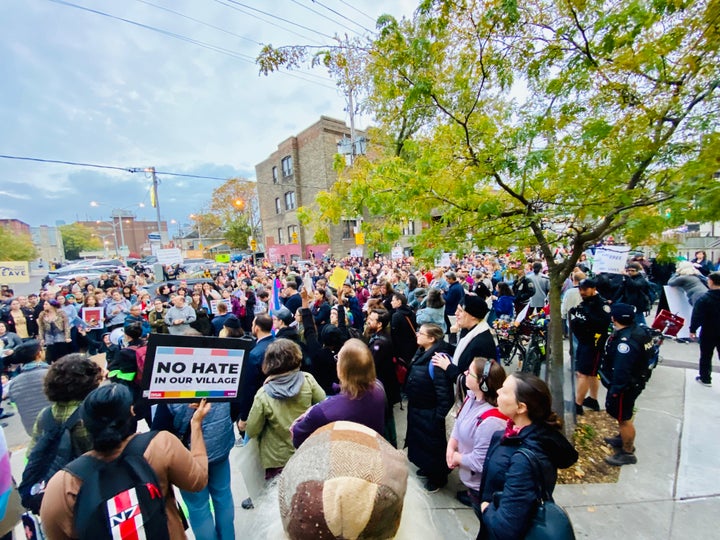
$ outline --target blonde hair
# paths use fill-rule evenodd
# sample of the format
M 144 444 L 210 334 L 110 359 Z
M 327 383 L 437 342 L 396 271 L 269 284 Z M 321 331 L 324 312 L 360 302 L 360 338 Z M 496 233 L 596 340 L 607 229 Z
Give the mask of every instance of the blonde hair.
M 690 261 L 682 261 L 677 264 L 676 271 L 676 275 L 699 275 L 700 273 L 693 265 Z
M 338 377 L 340 381 L 341 390 L 353 399 L 360 397 L 372 387 L 376 381 L 376 372 L 373 357 L 368 347 L 363 341 L 354 338 L 347 341 L 342 347 L 338 353 L 337 370 Z

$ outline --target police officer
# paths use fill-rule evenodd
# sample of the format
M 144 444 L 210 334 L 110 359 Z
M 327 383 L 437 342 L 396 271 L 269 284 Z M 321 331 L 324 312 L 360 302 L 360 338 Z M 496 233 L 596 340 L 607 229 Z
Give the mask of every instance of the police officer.
M 597 400 L 599 385 L 597 377 L 602 352 L 609 332 L 610 320 L 610 308 L 605 299 L 597 293 L 597 283 L 591 279 L 584 279 L 577 285 L 582 299 L 581 303 L 570 311 L 570 326 L 573 337 L 578 341 L 575 350 L 575 369 L 577 378 L 576 395 L 576 415 L 584 414 L 583 405 L 595 411 L 601 410 Z
M 608 464 L 618 466 L 637 463 L 634 444 L 636 431 L 632 420 L 635 401 L 645 384 L 639 383 L 639 372 L 646 362 L 643 351 L 642 344 L 632 337 L 635 320 L 635 308 L 629 304 L 617 303 L 611 306 L 611 315 L 614 331 L 607 341 L 601 374 L 602 383 L 608 388 L 605 406 L 607 413 L 619 422 L 619 435 L 614 437 L 605 437 L 605 442 L 618 450 L 615 454 L 604 459 Z

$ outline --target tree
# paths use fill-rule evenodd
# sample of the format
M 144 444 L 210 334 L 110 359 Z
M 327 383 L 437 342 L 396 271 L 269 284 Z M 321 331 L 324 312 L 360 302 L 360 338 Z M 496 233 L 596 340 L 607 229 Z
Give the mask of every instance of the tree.
M 16 235 L 8 228 L 0 226 L 0 247 L 1 259 L 9 261 L 30 261 L 37 258 L 38 254 L 32 242 L 31 236 L 26 234 L 20 235 Z
M 425 225 L 415 244 L 416 254 L 427 259 L 441 250 L 462 249 L 469 239 L 479 247 L 537 246 L 549 265 L 551 312 L 560 313 L 560 287 L 585 249 L 612 234 L 634 244 L 655 240 L 660 231 L 684 220 L 688 212 L 703 213 L 697 204 L 718 198 L 713 174 L 720 169 L 717 86 L 720 82 L 718 0 L 637 0 L 632 2 L 516 0 L 423 0 L 411 21 L 382 17 L 367 66 L 369 102 L 379 126 L 372 138 L 377 158 L 359 160 L 322 200 L 320 219 L 335 220 L 338 215 L 383 216 L 363 222 L 369 244 L 407 219 L 421 220 Z M 556 403 L 563 403 L 563 355 L 560 317 L 552 317 L 550 383 Z M 568 257 L 556 257 L 556 247 L 570 247 Z M 660 212 L 670 208 L 670 220 Z
M 92 236 L 94 231 L 90 228 L 78 223 L 59 226 L 65 250 L 65 258 L 71 260 L 80 258 L 80 251 L 93 250 L 98 250 L 103 248 L 102 242 L 96 237 Z

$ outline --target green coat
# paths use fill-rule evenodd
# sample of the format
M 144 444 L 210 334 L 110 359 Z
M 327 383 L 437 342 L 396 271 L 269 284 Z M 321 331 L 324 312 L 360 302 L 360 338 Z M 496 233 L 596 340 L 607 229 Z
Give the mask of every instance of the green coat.
M 264 468 L 273 468 L 284 467 L 287 462 L 294 452 L 290 431 L 291 424 L 311 406 L 324 400 L 326 396 L 322 389 L 311 374 L 303 373 L 305 379 L 297 395 L 284 399 L 271 398 L 266 391 L 265 385 L 259 389 L 255 396 L 247 421 L 246 432 L 247 437 L 258 439 L 261 461 Z

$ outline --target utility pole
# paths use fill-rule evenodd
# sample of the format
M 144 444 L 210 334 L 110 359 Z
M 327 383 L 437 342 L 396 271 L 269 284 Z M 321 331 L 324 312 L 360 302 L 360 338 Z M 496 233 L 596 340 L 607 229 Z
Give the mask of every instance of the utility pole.
M 162 245 L 166 245 L 168 241 L 167 234 L 163 233 L 162 226 L 160 209 L 159 205 L 158 190 L 158 182 L 156 174 L 155 167 L 150 167 L 145 170 L 151 173 L 152 179 L 152 199 L 153 205 L 156 209 L 158 232 L 161 237 L 161 241 Z

